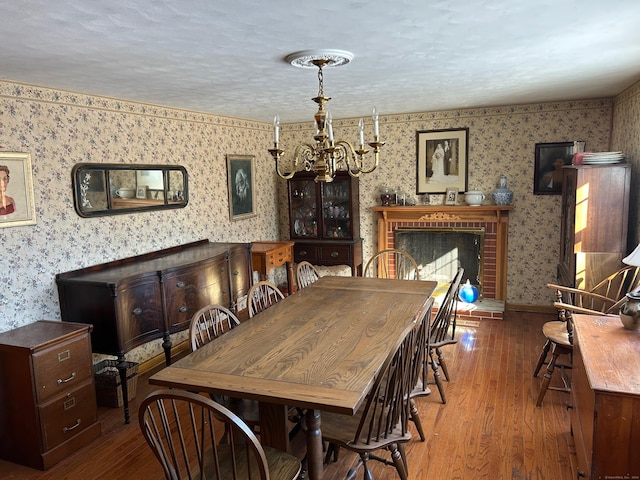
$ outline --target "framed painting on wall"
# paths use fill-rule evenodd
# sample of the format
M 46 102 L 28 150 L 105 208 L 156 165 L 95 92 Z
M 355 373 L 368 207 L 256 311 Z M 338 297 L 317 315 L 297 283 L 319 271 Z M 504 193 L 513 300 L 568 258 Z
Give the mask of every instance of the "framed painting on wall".
M 255 160 L 254 156 L 240 155 L 227 155 L 229 201 L 230 219 L 233 221 L 252 217 L 256 215 L 255 210 L 255 183 L 254 179 L 255 165 Z
M 434 193 L 445 193 L 450 189 L 456 188 L 459 192 L 467 191 L 468 149 L 468 128 L 456 129 L 417 131 L 416 141 L 417 163 L 417 179 L 416 184 L 417 194 Z
M 566 165 L 571 165 L 572 161 L 574 146 L 574 142 L 557 142 L 555 143 L 539 143 L 535 144 L 534 191 L 535 195 L 558 195 L 562 193 L 562 184 L 563 174 L 562 167 Z
M 14 152 L 0 152 L 0 228 L 17 226 L 32 225 L 36 223 L 34 200 L 34 192 L 32 179 L 31 158 L 30 153 Z

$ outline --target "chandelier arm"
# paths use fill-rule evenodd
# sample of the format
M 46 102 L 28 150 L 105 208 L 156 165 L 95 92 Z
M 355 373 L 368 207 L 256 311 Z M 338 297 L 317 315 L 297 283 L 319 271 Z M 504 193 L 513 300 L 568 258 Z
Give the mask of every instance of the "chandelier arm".
M 339 153 L 336 160 L 339 166 L 342 162 L 346 167 L 346 169 L 349 174 L 354 177 L 359 177 L 362 172 L 361 165 L 356 155 L 356 152 L 353 146 L 350 142 L 344 140 L 340 140 L 335 143 L 336 149 Z

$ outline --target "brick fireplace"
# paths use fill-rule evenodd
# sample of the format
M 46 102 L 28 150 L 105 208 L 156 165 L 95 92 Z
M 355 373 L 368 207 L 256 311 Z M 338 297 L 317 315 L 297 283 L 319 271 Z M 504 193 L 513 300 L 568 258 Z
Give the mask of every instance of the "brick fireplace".
M 483 299 L 505 301 L 507 293 L 507 252 L 508 230 L 508 212 L 514 207 L 492 205 L 471 207 L 467 206 L 420 205 L 418 206 L 392 206 L 388 207 L 378 206 L 372 209 L 378 213 L 378 250 L 394 248 L 396 230 L 409 228 L 442 229 L 482 229 L 484 233 L 484 238 L 481 257 L 482 261 L 481 272 Z

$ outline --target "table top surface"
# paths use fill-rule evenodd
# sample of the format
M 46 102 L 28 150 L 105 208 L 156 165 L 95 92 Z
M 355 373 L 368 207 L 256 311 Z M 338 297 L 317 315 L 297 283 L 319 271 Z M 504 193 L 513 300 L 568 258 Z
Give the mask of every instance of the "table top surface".
M 625 329 L 618 315 L 602 316 L 575 314 L 573 318 L 574 324 L 574 344 L 578 344 L 592 390 L 619 394 L 640 396 L 640 332 Z
M 252 243 L 251 248 L 251 253 L 265 253 L 269 252 L 285 247 L 292 247 L 296 243 L 292 241 L 281 241 L 271 242 L 264 241 Z
M 345 414 L 355 414 L 384 362 L 418 318 L 436 286 L 436 282 L 377 279 L 354 277 L 326 276 L 273 306 L 151 377 L 149 383 L 168 387 L 225 394 L 272 403 L 320 409 Z

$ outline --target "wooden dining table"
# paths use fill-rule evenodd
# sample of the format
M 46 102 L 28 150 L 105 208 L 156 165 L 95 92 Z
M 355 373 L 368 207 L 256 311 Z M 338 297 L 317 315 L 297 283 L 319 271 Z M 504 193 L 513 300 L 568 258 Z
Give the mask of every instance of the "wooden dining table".
M 306 409 L 306 434 L 308 479 L 321 480 L 323 473 L 321 410 L 353 416 L 366 397 L 378 372 L 399 341 L 415 323 L 436 286 L 436 282 L 350 277 L 327 276 L 290 296 L 150 377 L 149 382 L 159 386 L 259 400 L 260 442 L 287 452 L 289 448 L 287 405 Z

